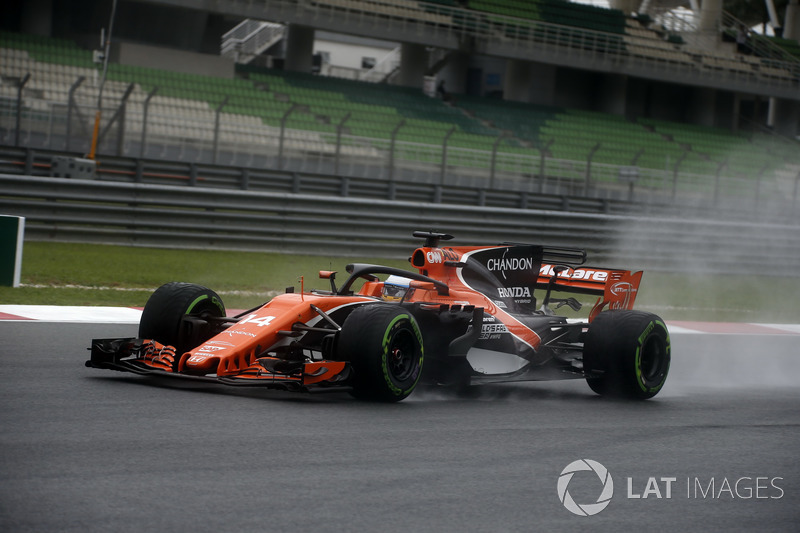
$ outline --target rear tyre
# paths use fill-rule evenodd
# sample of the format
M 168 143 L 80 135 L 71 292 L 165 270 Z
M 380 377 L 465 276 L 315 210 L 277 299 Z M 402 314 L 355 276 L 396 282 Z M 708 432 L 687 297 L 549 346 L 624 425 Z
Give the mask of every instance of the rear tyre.
M 158 288 L 149 298 L 142 312 L 138 334 L 139 338 L 155 340 L 162 344 L 175 347 L 177 356 L 172 370 L 177 370 L 177 365 L 181 355 L 211 337 L 213 333 L 210 328 L 200 331 L 183 327 L 183 320 L 186 315 L 202 318 L 215 317 L 224 317 L 226 314 L 224 305 L 221 299 L 214 291 L 199 285 L 181 282 L 170 282 Z
M 652 398 L 660 391 L 666 381 L 671 360 L 671 348 L 668 330 L 662 319 L 655 314 L 630 310 L 600 312 L 589 327 L 584 345 L 583 362 L 587 383 L 592 390 L 601 395 L 619 396 L 642 399 Z
M 351 362 L 353 370 L 353 396 L 362 399 L 390 402 L 396 402 L 405 398 L 413 392 L 421 376 L 424 356 L 422 332 L 414 317 L 408 311 L 397 305 L 369 304 L 355 309 L 343 323 L 337 349 L 340 359 Z

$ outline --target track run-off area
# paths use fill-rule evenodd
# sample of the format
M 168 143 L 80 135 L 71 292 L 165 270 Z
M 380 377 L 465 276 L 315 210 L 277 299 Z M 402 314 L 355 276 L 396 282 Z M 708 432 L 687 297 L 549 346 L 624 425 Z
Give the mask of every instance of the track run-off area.
M 375 404 L 356 401 L 346 393 L 304 394 L 233 388 L 85 368 L 91 338 L 135 336 L 141 310 L 131 308 L 18 306 L 0 306 L 0 531 L 427 531 L 798 531 L 800 488 L 800 325 L 667 322 L 672 338 L 672 365 L 665 389 L 652 400 L 641 402 L 610 400 L 595 395 L 582 380 L 488 385 L 461 396 L 443 389 L 421 389 L 399 404 Z

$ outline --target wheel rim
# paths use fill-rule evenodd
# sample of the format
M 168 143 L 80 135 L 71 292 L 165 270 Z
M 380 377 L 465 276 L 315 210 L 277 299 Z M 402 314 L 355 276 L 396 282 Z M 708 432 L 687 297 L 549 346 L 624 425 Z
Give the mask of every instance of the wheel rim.
M 390 345 L 388 353 L 388 363 L 387 367 L 392 377 L 398 381 L 404 381 L 413 375 L 415 367 L 415 358 L 417 350 L 413 333 L 407 330 L 401 330 L 393 339 Z
M 658 384 L 659 379 L 663 372 L 663 367 L 665 359 L 665 350 L 657 336 L 652 336 L 647 339 L 641 351 L 640 364 L 640 368 L 642 379 L 645 385 L 650 386 Z

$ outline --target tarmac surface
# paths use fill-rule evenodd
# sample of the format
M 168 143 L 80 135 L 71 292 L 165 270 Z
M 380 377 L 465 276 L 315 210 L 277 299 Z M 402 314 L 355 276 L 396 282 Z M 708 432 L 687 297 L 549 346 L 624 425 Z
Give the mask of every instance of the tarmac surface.
M 193 531 L 440 531 L 797 531 L 800 520 L 800 358 L 797 335 L 673 334 L 673 365 L 666 387 L 655 399 L 644 402 L 613 401 L 596 396 L 582 380 L 482 386 L 467 398 L 433 389 L 418 391 L 404 402 L 388 405 L 357 402 L 345 393 L 308 395 L 159 380 L 83 367 L 92 337 L 135 336 L 136 325 L 0 321 L 0 531 Z M 595 472 L 566 467 L 582 458 L 600 465 Z M 599 511 L 591 516 L 577 516 L 567 508 Z

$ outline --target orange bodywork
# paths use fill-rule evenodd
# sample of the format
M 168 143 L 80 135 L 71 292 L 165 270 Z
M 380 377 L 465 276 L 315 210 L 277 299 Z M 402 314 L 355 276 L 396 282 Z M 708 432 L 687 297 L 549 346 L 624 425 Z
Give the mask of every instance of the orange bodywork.
M 632 309 L 643 273 L 624 270 L 580 266 L 570 267 L 557 275 L 554 288 L 559 291 L 595 294 L 599 296 L 589 315 L 589 322 L 603 309 Z M 468 287 L 458 267 L 475 252 L 492 249 L 501 250 L 509 246 L 483 247 L 418 248 L 409 260 L 421 273 L 444 282 L 451 288 L 451 294 L 455 294 L 471 304 L 485 306 L 488 314 L 497 315 L 497 307 L 485 295 L 475 293 L 474 289 Z M 545 288 L 555 274 L 554 264 L 546 263 L 537 264 L 531 260 L 531 267 L 538 267 L 538 274 L 534 271 L 528 273 L 530 278 L 529 282 L 539 288 Z M 527 266 L 527 262 L 520 261 L 522 267 Z
M 293 329 L 294 324 L 313 325 L 322 318 L 315 308 L 327 313 L 346 306 L 362 304 L 375 299 L 361 296 L 348 297 L 324 295 L 312 293 L 288 293 L 277 296 L 260 308 L 241 317 L 239 321 L 194 349 L 180 355 L 178 372 L 196 375 L 215 374 L 219 377 L 235 377 L 245 379 L 275 379 L 278 374 L 281 380 L 287 381 L 287 373 L 269 373 L 257 360 L 263 360 L 265 352 L 290 343 L 296 335 Z M 302 372 L 291 375 L 293 379 L 304 385 L 329 380 L 344 369 L 346 363 L 327 361 L 323 365 L 316 361 L 305 362 Z
M 534 351 L 538 349 L 542 341 L 539 335 L 511 311 L 515 301 L 535 307 L 534 289 L 543 295 L 545 289 L 596 295 L 597 299 L 589 315 L 589 322 L 604 309 L 632 309 L 643 273 L 583 266 L 566 266 L 542 261 L 541 257 L 523 255 L 518 245 L 463 247 L 423 247 L 415 250 L 409 261 L 427 281 L 411 281 L 404 302 L 451 308 L 479 308 L 502 324 L 513 337 Z M 209 376 L 254 382 L 274 380 L 305 386 L 333 380 L 347 370 L 347 363 L 314 357 L 288 362 L 272 355 L 283 348 L 289 349 L 291 344 L 311 331 L 336 333 L 336 329 L 315 329 L 329 314 L 347 307 L 380 302 L 384 283 L 373 276 L 365 281 L 356 294 L 337 294 L 333 292 L 290 292 L 277 296 L 261 307 L 245 314 L 221 332 L 186 353 L 176 355 L 173 349 L 151 341 L 140 361 L 151 368 L 172 372 L 174 360 L 178 359 L 177 372 L 197 376 Z M 468 270 L 482 269 L 489 282 L 478 289 Z M 336 272 L 322 270 L 319 277 L 334 281 Z M 479 261 L 474 260 L 476 254 L 483 258 Z

